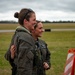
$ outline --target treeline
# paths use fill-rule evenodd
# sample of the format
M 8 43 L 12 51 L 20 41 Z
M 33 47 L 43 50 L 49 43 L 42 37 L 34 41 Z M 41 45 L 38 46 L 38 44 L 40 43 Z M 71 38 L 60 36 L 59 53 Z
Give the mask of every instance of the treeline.
M 41 21 L 44 23 L 75 23 L 75 21 Z
M 10 21 L 4 20 L 6 21 L 0 21 L 0 23 L 19 23 L 15 21 Z
M 44 23 L 75 23 L 75 21 L 49 21 L 45 20 L 47 21 L 41 21 Z M 17 23 L 19 22 L 13 21 L 0 21 L 0 23 Z

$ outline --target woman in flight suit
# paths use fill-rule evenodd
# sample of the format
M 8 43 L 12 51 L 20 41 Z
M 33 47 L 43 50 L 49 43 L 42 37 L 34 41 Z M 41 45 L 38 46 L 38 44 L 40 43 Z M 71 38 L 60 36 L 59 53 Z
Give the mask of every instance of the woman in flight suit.
M 34 52 L 35 48 L 35 41 L 31 34 L 31 32 L 34 28 L 34 26 L 36 23 L 36 16 L 34 11 L 30 9 L 24 8 L 19 12 L 16 12 L 14 15 L 15 18 L 18 18 L 18 21 L 20 25 L 19 28 L 18 26 L 13 37 L 9 48 L 6 54 L 5 53 L 5 58 L 9 61 L 13 69 L 12 69 L 12 73 L 13 72 L 12 75 L 32 75 L 33 67 Z M 13 45 L 14 43 L 15 47 L 16 47 L 14 53 L 15 51 L 15 56 L 12 55 L 14 54 L 10 51 L 11 45 Z M 14 73 L 13 70 L 16 71 Z M 14 69 L 15 68 L 15 70 Z

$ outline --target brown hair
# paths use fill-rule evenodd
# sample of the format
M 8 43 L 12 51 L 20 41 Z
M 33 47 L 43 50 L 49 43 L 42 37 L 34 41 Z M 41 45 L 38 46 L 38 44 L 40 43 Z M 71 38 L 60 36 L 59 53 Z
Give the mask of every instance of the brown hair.
M 34 27 L 34 29 L 36 29 L 38 25 L 38 23 L 42 22 L 38 20 L 35 22 L 37 22 Z
M 32 13 L 36 13 L 31 9 L 24 8 L 22 9 L 21 10 L 19 13 L 17 11 L 14 15 L 14 17 L 19 19 L 18 20 L 19 24 L 23 26 L 23 22 L 25 18 L 28 22 L 29 21 L 29 17 L 30 18 Z

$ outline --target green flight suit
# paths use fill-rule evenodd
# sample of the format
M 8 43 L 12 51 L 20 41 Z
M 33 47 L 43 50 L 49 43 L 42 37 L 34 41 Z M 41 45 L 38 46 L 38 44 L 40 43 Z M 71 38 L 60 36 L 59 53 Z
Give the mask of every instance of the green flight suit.
M 50 69 L 51 65 L 50 60 L 50 56 L 51 54 L 47 47 L 47 45 L 43 40 L 39 39 L 36 41 L 36 51 L 35 62 L 35 66 L 33 70 L 33 75 L 46 75 L 45 71 L 46 71 L 43 66 L 43 63 L 46 62 L 49 66 L 50 67 L 46 70 Z
M 13 68 L 13 63 L 16 67 L 16 71 L 17 70 L 15 74 L 16 75 L 32 75 L 33 69 L 33 64 L 34 56 L 35 46 L 35 42 L 32 36 L 31 37 L 31 33 L 25 28 L 20 26 L 20 27 L 17 28 L 12 40 L 9 48 L 6 54 L 5 53 L 5 58 L 9 61 Z M 11 45 L 14 45 L 12 44 L 16 45 L 16 50 L 15 57 L 12 61 L 11 56 L 10 49 Z

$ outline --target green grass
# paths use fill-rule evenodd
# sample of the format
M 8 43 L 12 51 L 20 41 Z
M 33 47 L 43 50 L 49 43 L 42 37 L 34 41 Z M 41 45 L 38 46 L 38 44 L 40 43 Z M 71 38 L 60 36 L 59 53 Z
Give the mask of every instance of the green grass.
M 13 33 L 0 33 L 0 75 L 10 75 L 11 71 L 11 67 L 8 62 L 8 61 L 5 60 L 4 55 L 7 50 L 9 46 L 10 40 L 12 36 Z
M 54 29 L 58 29 L 71 28 L 75 28 L 75 23 L 43 23 L 45 29 L 46 28 Z
M 65 63 L 66 63 L 67 53 L 68 55 L 68 50 L 72 48 L 75 48 L 75 32 L 74 32 L 68 31 L 70 32 L 50 32 L 44 33 L 42 39 L 43 39 L 47 42 L 48 46 L 49 50 L 50 48 L 51 56 L 51 62 L 52 66 L 50 70 L 48 72 L 47 70 L 47 75 L 63 75 Z
M 47 71 L 47 75 L 62 75 L 64 71 L 64 67 L 65 65 L 68 52 L 69 49 L 71 48 L 75 48 L 75 32 L 71 31 L 66 32 L 68 31 L 64 32 L 45 32 L 42 37 L 42 39 L 46 41 L 48 45 L 48 47 L 51 53 L 51 69 Z M 11 38 L 13 34 L 14 33 L 0 33 L 0 75 L 10 75 L 11 73 L 11 66 L 10 66 L 8 61 L 5 60 L 4 55 L 7 50 L 10 43 Z
M 41 39 L 45 40 L 48 45 L 48 47 L 51 53 L 51 69 L 45 72 L 47 72 L 47 75 L 63 75 L 65 65 L 68 52 L 69 49 L 74 48 L 75 48 L 75 31 L 63 31 L 65 32 L 61 31 L 57 31 L 55 32 L 44 32 L 42 37 Z M 0 75 L 10 75 L 11 73 L 11 66 L 10 66 L 8 61 L 5 60 L 4 55 L 6 52 L 9 46 L 11 38 L 12 38 L 13 33 L 0 33 Z M 50 24 L 48 23 L 46 24 L 44 24 L 44 28 L 53 28 L 51 29 L 60 28 L 75 28 L 75 23 L 50 23 Z M 8 24 L 3 25 L 5 24 L 0 24 L 0 30 L 7 29 L 14 29 L 19 25 L 17 24 L 10 24 L 12 25 Z
M 55 29 L 59 29 L 62 28 L 60 29 L 65 28 L 75 28 L 75 23 L 43 23 L 45 29 L 46 28 Z M 8 30 L 12 29 L 12 30 L 16 28 L 19 24 L 1 24 L 0 22 L 0 30 L 4 30 L 4 29 Z
M 0 30 L 11 30 L 16 29 L 16 27 L 20 24 L 4 24 L 6 23 L 2 24 L 0 22 Z

